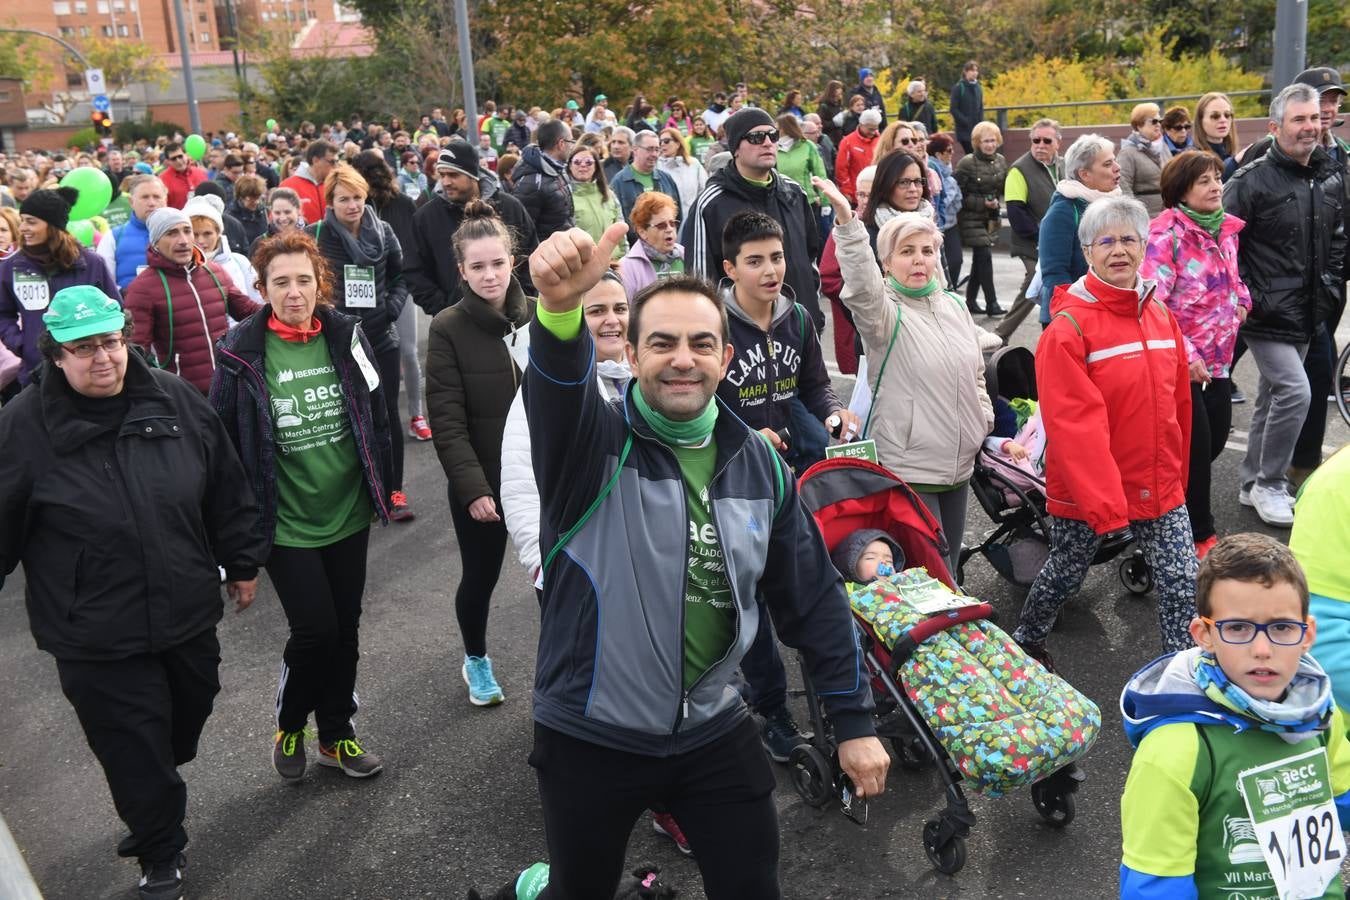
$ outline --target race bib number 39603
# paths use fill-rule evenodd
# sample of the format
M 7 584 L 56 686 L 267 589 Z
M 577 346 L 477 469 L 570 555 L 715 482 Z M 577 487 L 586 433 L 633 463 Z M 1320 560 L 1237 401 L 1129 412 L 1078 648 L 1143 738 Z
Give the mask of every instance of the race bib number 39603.
M 1347 849 L 1334 804 L 1328 757 L 1324 748 L 1319 749 L 1240 772 L 1238 782 L 1258 842 L 1282 900 L 1308 900 L 1322 897 L 1326 889 L 1338 876 Z
M 376 304 L 375 272 L 373 267 L 350 265 L 344 265 L 344 282 L 345 306 L 349 308 L 374 308 Z

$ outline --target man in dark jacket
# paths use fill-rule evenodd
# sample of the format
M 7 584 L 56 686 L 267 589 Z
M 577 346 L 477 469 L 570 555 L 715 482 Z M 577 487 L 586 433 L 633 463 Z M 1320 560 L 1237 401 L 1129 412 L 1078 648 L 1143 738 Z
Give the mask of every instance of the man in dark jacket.
M 219 418 L 194 387 L 174 375 L 150 368 L 128 345 L 129 324 L 118 302 L 90 285 L 57 291 L 44 318 L 42 378 L 0 412 L 0 521 L 0 583 L 23 563 L 30 628 L 38 647 L 54 656 L 60 683 L 104 772 L 116 809 L 130 832 L 118 845 L 118 854 L 141 861 L 141 900 L 181 897 L 187 790 L 178 768 L 195 757 L 199 738 L 219 688 L 220 647 L 215 628 L 223 612 L 219 566 L 224 566 L 228 592 L 241 611 L 253 601 L 258 568 L 267 550 L 256 534 L 257 513 L 248 481 Z
M 670 175 L 656 166 L 659 150 L 659 140 L 656 134 L 650 131 L 644 131 L 632 135 L 631 164 L 622 167 L 610 181 L 610 187 L 618 200 L 624 221 L 630 221 L 632 209 L 638 198 L 643 192 L 654 190 L 667 194 L 675 201 L 677 221 L 682 221 L 684 212 L 677 186 Z M 630 225 L 628 236 L 629 246 L 635 246 L 638 240 L 637 231 Z
M 527 295 L 534 294 L 528 271 L 528 256 L 538 244 L 534 225 L 519 200 L 501 189 L 495 175 L 480 167 L 477 150 L 456 137 L 440 152 L 436 166 L 438 183 L 429 199 L 419 207 L 414 217 L 416 241 L 405 248 L 405 269 L 415 302 L 431 316 L 458 302 L 461 296 L 461 280 L 451 238 L 462 222 L 464 206 L 473 200 L 483 199 L 495 208 L 515 239 L 515 273 Z
M 504 148 L 514 144 L 517 152 L 521 152 L 530 145 L 531 135 L 527 123 L 527 113 L 518 109 L 514 115 L 514 122 L 507 131 L 503 139 Z
M 571 195 L 566 183 L 565 174 L 567 157 L 575 142 L 567 125 L 559 120 L 552 119 L 539 126 L 536 132 L 537 146 L 528 146 L 523 149 L 520 161 L 512 172 L 513 194 L 533 221 L 538 240 L 543 240 L 554 232 L 569 229 L 575 224 Z
M 975 124 L 984 119 L 984 104 L 982 88 L 979 82 L 979 64 L 972 59 L 964 65 L 961 79 L 953 87 L 950 99 L 950 106 L 955 125 L 956 137 L 966 153 L 972 153 L 971 132 Z
M 824 328 L 824 318 L 819 302 L 820 279 L 816 264 L 822 245 L 818 224 L 803 187 L 775 171 L 778 134 L 774 121 L 763 109 L 746 108 L 726 121 L 727 145 L 734 162 L 714 174 L 683 221 L 682 242 L 690 272 L 717 282 L 722 277 L 724 257 L 721 246 L 722 229 L 734 214 L 744 209 L 759 210 L 777 221 L 784 230 L 784 251 L 788 264 L 785 281 L 797 300 L 808 310 L 818 333 Z
M 1010 166 L 1004 185 L 1004 197 L 1011 229 L 1011 255 L 1022 260 L 1025 276 L 1012 305 L 1004 319 L 994 331 L 1006 344 L 1024 319 L 1039 306 L 1038 301 L 1027 299 L 1025 295 L 1038 265 L 1040 223 L 1048 209 L 1058 184 L 1064 177 L 1064 161 L 1058 154 L 1061 137 L 1060 126 L 1054 119 L 1044 118 L 1036 122 L 1030 130 L 1031 148 Z
M 1275 142 L 1266 155 L 1240 168 L 1224 187 L 1224 209 L 1248 222 L 1240 237 L 1238 268 L 1251 293 L 1253 308 L 1240 331 L 1260 371 L 1261 381 L 1249 433 L 1247 453 L 1240 467 L 1240 502 L 1254 507 L 1264 522 L 1287 528 L 1293 521 L 1293 499 L 1287 477 L 1294 447 L 1312 398 L 1303 360 L 1317 327 L 1336 314 L 1344 303 L 1345 209 L 1345 172 L 1320 145 L 1320 109 L 1317 89 L 1297 82 L 1280 92 L 1270 106 L 1270 130 Z
M 875 108 L 881 112 L 882 118 L 880 128 L 885 129 L 887 121 L 884 99 L 876 83 L 875 76 L 870 68 L 860 68 L 859 73 L 859 83 L 850 90 L 848 96 L 861 95 L 865 101 L 865 109 Z
M 580 229 L 554 235 L 530 260 L 541 298 L 531 329 L 531 358 L 523 388 L 541 507 L 541 547 L 554 547 L 566 530 L 565 551 L 546 555 L 534 700 L 535 746 L 530 760 L 537 773 L 550 854 L 550 883 L 540 900 L 589 900 L 614 894 L 633 824 L 644 807 L 662 801 L 677 818 L 697 857 L 708 896 L 778 898 L 778 835 L 772 795 L 775 782 L 731 677 L 767 613 L 787 644 L 802 648 L 811 681 L 828 707 L 841 765 L 862 797 L 882 793 L 889 759 L 874 735 L 868 681 L 858 652 L 843 585 L 814 522 L 796 496 L 795 482 L 769 444 L 718 403 L 715 393 L 732 355 L 725 311 L 716 292 L 702 279 L 678 277 L 659 282 L 636 296 L 629 319 L 635 375 L 622 409 L 601 399 L 594 368 L 594 344 L 582 320 L 581 297 L 600 280 L 624 231 L 616 223 L 596 243 Z

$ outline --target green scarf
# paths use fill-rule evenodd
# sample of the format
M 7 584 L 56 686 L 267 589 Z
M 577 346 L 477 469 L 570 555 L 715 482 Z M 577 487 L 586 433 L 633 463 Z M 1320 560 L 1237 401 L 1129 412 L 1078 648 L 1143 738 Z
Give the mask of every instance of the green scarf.
M 1210 233 L 1216 240 L 1219 236 L 1226 213 L 1222 207 L 1210 213 L 1200 213 L 1181 203 L 1179 207 L 1184 214 L 1198 225 Z
M 916 289 L 907 287 L 903 285 L 893 276 L 888 275 L 886 281 L 894 290 L 911 299 L 923 299 L 938 289 L 936 275 L 931 276 L 929 281 L 924 287 Z
M 640 387 L 634 378 L 633 387 L 633 399 L 639 413 L 656 434 L 661 441 L 669 445 L 692 446 L 700 444 L 706 440 L 712 431 L 718 416 L 718 406 L 714 398 L 699 415 L 689 421 L 677 421 L 669 419 L 649 406 L 643 395 Z

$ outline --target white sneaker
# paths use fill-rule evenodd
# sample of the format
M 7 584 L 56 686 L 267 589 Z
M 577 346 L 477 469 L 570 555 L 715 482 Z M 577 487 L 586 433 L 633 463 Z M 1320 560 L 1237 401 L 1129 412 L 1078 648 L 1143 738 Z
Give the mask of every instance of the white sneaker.
M 1283 489 L 1275 488 L 1268 488 L 1257 485 L 1251 489 L 1251 501 L 1258 515 L 1266 524 L 1278 527 L 1290 527 L 1294 520 L 1294 498 Z
M 1239 497 L 1239 501 L 1241 505 L 1249 507 L 1253 506 L 1252 498 L 1251 497 L 1252 485 L 1249 484 L 1240 488 Z

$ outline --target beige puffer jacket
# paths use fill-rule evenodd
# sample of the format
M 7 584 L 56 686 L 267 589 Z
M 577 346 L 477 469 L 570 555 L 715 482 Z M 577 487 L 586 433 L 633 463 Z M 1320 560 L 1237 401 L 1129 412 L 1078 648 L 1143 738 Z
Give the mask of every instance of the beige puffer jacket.
M 865 226 L 856 218 L 834 228 L 836 251 L 844 283 L 840 299 L 852 313 L 868 359 L 870 383 L 875 395 L 868 437 L 875 439 L 880 463 L 907 482 L 949 486 L 969 479 L 981 444 L 993 427 L 994 413 L 985 385 L 983 356 L 978 342 L 979 330 L 961 300 L 941 289 L 920 300 L 905 297 L 886 284 L 874 258 Z M 897 335 L 883 372 L 882 365 L 893 331 Z

